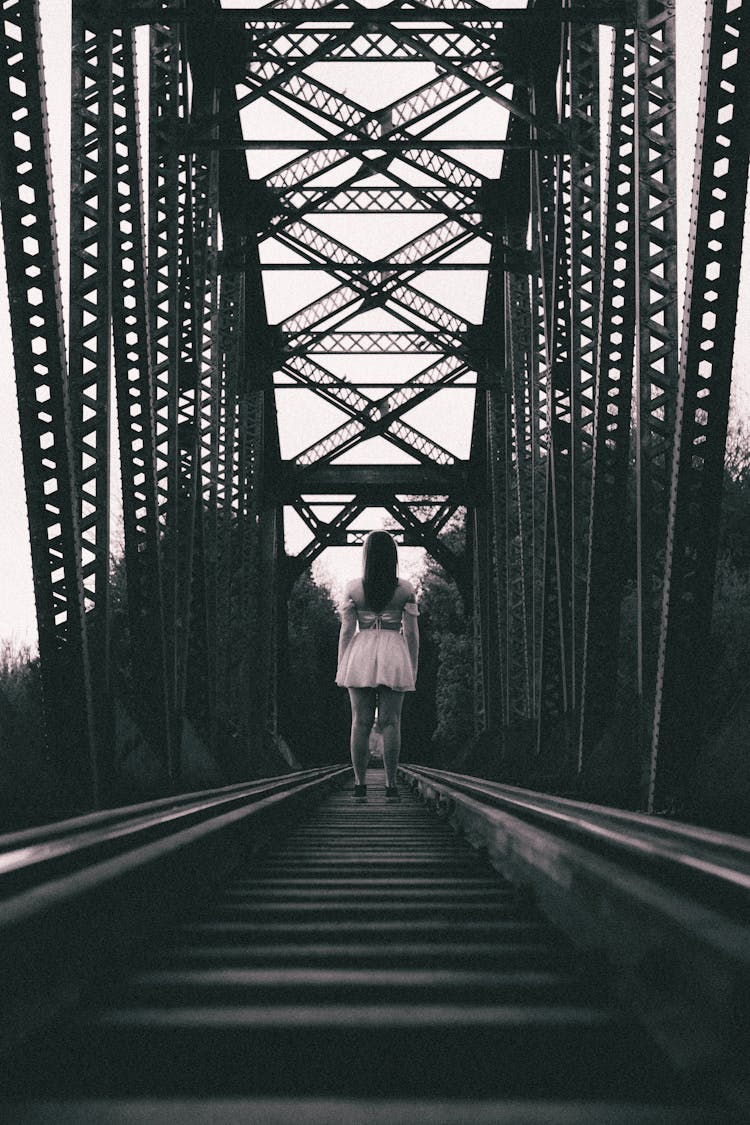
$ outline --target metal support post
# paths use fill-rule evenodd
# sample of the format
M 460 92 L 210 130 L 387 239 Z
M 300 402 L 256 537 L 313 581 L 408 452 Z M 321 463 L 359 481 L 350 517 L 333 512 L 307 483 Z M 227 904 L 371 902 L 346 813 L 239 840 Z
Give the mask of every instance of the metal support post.
M 692 209 L 667 536 L 647 801 L 648 809 L 683 806 L 701 737 L 704 664 L 702 657 L 709 637 L 717 551 L 742 245 L 748 184 L 750 129 L 746 109 L 750 95 L 750 30 L 739 5 L 723 0 L 712 0 L 707 9 L 699 115 L 698 145 Z
M 85 618 L 92 675 L 92 690 L 100 748 L 112 747 L 112 728 L 110 658 L 110 415 L 112 275 L 112 135 L 113 123 L 111 31 L 84 17 L 81 3 L 73 2 L 71 76 L 71 161 L 69 375 L 75 487 L 79 522 Z M 101 761 L 103 787 L 112 793 L 113 761 Z
M 637 0 L 637 44 L 635 78 L 636 226 L 636 348 L 637 418 L 636 422 L 637 668 L 643 772 L 642 803 L 649 804 L 649 755 L 652 744 L 653 704 L 657 660 L 658 618 L 667 535 L 669 491 L 674 440 L 678 374 L 678 333 L 677 314 L 674 0 Z
M 123 512 L 125 558 L 131 651 L 138 658 L 131 660 L 139 723 L 144 735 L 167 772 L 174 738 L 167 674 L 160 530 L 156 489 L 154 396 L 146 268 L 144 208 L 141 180 L 141 154 L 134 33 L 115 31 L 112 40 L 114 123 L 114 205 L 112 279 L 113 340 Z
M 79 516 L 76 494 L 70 392 L 64 343 L 59 264 L 54 216 L 45 92 L 41 57 L 38 1 L 3 0 L 0 52 L 0 190 L 16 376 L 48 742 L 59 767 L 61 808 L 69 810 L 95 806 L 100 802 L 101 782 L 92 707 L 90 667 L 84 614 Z
M 596 741 L 606 730 L 616 690 L 618 667 L 621 603 L 627 572 L 627 493 L 635 331 L 635 249 L 636 229 L 633 107 L 634 100 L 635 33 L 619 29 L 615 33 L 612 56 L 604 258 L 598 319 L 596 365 L 597 369 L 589 543 L 588 550 L 585 646 L 583 666 L 578 757 L 579 773 Z

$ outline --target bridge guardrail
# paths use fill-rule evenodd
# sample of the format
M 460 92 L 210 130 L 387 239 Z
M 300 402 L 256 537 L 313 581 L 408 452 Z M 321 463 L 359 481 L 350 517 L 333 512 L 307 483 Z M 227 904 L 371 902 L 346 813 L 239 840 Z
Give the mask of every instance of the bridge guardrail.
M 475 846 L 486 849 L 492 865 L 515 884 L 529 889 L 546 915 L 566 933 L 591 964 L 614 967 L 616 992 L 647 1026 L 688 1081 L 713 1081 L 737 1105 L 747 1105 L 750 1091 L 747 1063 L 750 1034 L 750 843 L 743 838 L 627 812 L 544 795 L 467 776 L 418 766 L 401 766 L 401 776 Z

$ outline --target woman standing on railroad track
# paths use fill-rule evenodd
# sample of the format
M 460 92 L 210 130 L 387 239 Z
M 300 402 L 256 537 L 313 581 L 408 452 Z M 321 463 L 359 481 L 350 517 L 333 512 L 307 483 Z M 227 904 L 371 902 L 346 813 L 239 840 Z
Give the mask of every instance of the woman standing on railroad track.
M 386 531 L 374 531 L 368 535 L 364 545 L 362 577 L 347 585 L 342 606 L 336 683 L 349 691 L 352 713 L 350 750 L 355 777 L 354 799 L 361 802 L 366 800 L 366 771 L 369 754 L 368 742 L 377 706 L 378 726 L 383 736 L 383 755 L 386 778 L 386 798 L 399 800 L 396 777 L 401 741 L 400 723 L 404 692 L 415 690 L 419 650 L 418 611 L 413 585 L 397 576 L 397 548 L 393 537 Z

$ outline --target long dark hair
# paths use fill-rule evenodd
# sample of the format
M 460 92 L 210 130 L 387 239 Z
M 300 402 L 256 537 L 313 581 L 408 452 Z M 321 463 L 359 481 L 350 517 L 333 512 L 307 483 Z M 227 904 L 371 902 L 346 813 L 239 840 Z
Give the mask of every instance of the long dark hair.
M 377 613 L 381 612 L 389 602 L 397 585 L 397 550 L 395 541 L 387 531 L 373 531 L 366 538 L 364 548 L 363 584 L 366 606 Z

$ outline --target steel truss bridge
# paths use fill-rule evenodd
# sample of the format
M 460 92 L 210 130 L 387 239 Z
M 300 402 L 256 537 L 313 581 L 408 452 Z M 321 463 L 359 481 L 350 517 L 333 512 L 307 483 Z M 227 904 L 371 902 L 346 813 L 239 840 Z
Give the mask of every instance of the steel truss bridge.
M 248 769 L 262 733 L 275 728 L 289 586 L 325 548 L 359 541 L 373 507 L 391 514 L 405 543 L 423 545 L 455 579 L 474 615 L 475 728 L 499 731 L 534 725 L 539 748 L 555 746 L 573 776 L 607 729 L 620 649 L 619 609 L 627 585 L 637 597 L 637 671 L 645 809 L 664 808 L 676 795 L 699 730 L 701 656 L 710 624 L 748 168 L 750 37 L 739 0 L 708 0 L 683 323 L 678 322 L 674 0 L 533 0 L 526 6 L 428 0 L 378 6 L 346 0 L 223 7 L 213 0 L 73 0 L 69 303 L 63 310 L 38 12 L 36 0 L 2 0 L 0 71 L 0 188 L 45 705 L 51 742 L 65 758 L 71 804 L 101 805 L 116 795 L 110 648 L 111 434 L 119 453 L 133 690 L 142 730 L 172 792 L 180 789 L 180 747 L 185 719 L 206 715 L 215 755 L 231 741 Z M 292 400 L 301 423 L 312 401 L 331 419 L 287 451 L 279 404 Z M 306 524 L 310 541 L 295 556 L 284 553 L 284 509 Z M 459 557 L 441 534 L 459 508 L 467 512 L 467 551 Z M 429 434 L 433 403 L 457 419 L 450 437 Z M 149 37 L 148 94 L 136 80 L 136 44 Z M 461 452 L 460 420 L 469 400 L 472 437 Z M 270 317 L 270 292 L 287 299 L 283 316 Z

